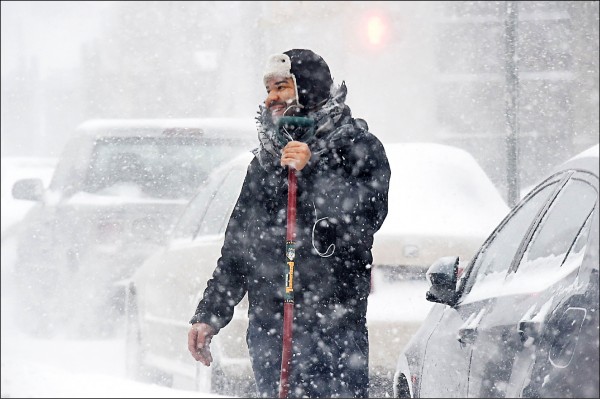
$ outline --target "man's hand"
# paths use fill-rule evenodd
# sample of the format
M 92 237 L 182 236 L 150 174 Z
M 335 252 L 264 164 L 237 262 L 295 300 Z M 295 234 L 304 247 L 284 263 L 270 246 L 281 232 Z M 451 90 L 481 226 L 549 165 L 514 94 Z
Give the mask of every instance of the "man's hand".
M 210 344 L 211 340 L 214 335 L 214 330 L 210 325 L 203 323 L 194 323 L 188 333 L 188 349 L 196 361 L 201 361 L 205 366 L 209 366 L 213 360 L 210 350 Z
M 307 144 L 302 142 L 296 141 L 289 141 L 283 149 L 281 159 L 281 166 L 289 166 L 297 170 L 301 170 L 305 167 L 309 160 L 311 156 L 311 152 Z

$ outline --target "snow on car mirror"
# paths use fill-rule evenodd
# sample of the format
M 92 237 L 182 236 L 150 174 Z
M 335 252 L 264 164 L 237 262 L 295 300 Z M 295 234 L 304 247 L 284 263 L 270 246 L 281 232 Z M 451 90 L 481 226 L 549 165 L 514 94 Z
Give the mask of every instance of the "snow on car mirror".
M 12 190 L 12 194 L 13 198 L 18 199 L 28 200 L 35 201 L 40 201 L 43 199 L 44 187 L 42 180 L 38 178 L 29 178 L 27 179 L 21 179 L 17 181 L 13 184 Z
M 431 285 L 426 294 L 426 299 L 431 302 L 436 302 L 446 304 L 451 306 L 455 304 L 457 298 L 456 289 L 459 261 L 459 256 L 449 256 L 447 257 L 442 257 L 432 264 L 426 273 L 426 279 Z

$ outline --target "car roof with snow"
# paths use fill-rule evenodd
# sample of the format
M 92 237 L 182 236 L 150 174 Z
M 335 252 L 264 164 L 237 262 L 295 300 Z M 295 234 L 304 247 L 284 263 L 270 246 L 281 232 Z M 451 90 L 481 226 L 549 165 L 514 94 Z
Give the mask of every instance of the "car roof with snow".
M 551 174 L 559 171 L 571 169 L 577 169 L 589 171 L 597 176 L 599 175 L 599 162 L 598 164 L 600 148 L 598 143 L 597 145 L 592 146 L 587 149 L 582 151 L 556 167 Z
M 91 119 L 80 124 L 76 129 L 77 135 L 82 135 L 98 137 L 118 137 L 141 136 L 186 135 L 209 138 L 236 138 L 256 141 L 256 133 L 255 121 L 250 118 L 158 118 L 156 119 Z

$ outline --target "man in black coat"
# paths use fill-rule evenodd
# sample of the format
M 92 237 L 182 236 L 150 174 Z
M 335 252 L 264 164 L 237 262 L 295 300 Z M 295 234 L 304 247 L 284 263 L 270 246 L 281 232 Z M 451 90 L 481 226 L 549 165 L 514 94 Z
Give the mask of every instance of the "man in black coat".
M 250 164 L 236 205 L 228 224 L 220 258 L 191 322 L 192 326 L 188 335 L 188 348 L 195 359 L 209 366 L 212 360 L 209 345 L 211 338 L 232 319 L 234 308 L 247 292 L 249 303 L 247 340 L 259 396 L 277 397 L 281 370 L 284 296 L 286 265 L 286 217 L 288 182 L 287 168 L 295 168 L 297 179 L 297 203 L 294 284 L 293 356 L 289 380 L 289 397 L 368 397 L 368 333 L 366 323 L 367 301 L 370 289 L 373 235 L 381 226 L 387 214 L 390 168 L 382 143 L 369 132 L 365 120 L 354 119 L 345 101 L 347 91 L 345 83 L 334 85 L 328 66 L 320 56 L 309 50 L 294 49 L 269 57 L 264 77 L 268 97 L 260 107 L 257 123 L 260 143 Z M 308 118 L 313 127 L 279 127 L 278 119 L 291 115 Z

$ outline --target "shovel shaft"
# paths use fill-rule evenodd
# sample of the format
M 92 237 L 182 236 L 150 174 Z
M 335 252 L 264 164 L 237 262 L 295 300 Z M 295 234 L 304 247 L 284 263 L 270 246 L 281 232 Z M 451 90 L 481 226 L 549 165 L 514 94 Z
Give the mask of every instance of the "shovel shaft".
M 279 398 L 287 398 L 289 387 L 288 379 L 291 367 L 292 349 L 292 335 L 293 309 L 294 303 L 285 302 L 284 305 L 284 316 L 283 325 L 284 329 L 283 336 L 283 344 L 282 359 L 279 392 Z
M 288 197 L 287 220 L 287 241 L 295 241 L 296 216 L 296 206 L 297 182 L 296 171 L 292 168 L 288 168 Z
M 292 345 L 293 310 L 294 306 L 293 285 L 295 250 L 296 205 L 297 179 L 294 168 L 288 168 L 288 195 L 287 218 L 286 253 L 286 259 L 284 303 L 283 336 L 282 358 L 279 391 L 279 398 L 286 398 L 288 393 L 289 386 L 288 379 L 291 367 Z

